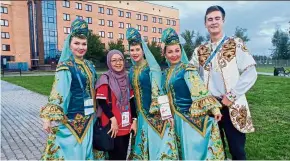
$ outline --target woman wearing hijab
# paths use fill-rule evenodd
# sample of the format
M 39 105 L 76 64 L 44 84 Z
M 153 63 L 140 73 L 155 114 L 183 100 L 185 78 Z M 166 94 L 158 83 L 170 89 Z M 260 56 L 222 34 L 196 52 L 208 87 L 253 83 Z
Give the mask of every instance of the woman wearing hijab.
M 169 125 L 172 124 L 173 119 L 162 120 L 159 109 L 158 97 L 163 94 L 161 87 L 161 78 L 162 76 L 160 67 L 144 41 L 141 37 L 140 33 L 135 28 L 129 28 L 126 33 L 126 37 L 129 43 L 129 49 L 130 55 L 133 65 L 131 68 L 129 73 L 130 83 L 134 90 L 134 94 L 136 102 L 137 110 L 138 128 L 136 137 L 132 139 L 131 146 L 132 144 L 131 151 L 128 158 L 130 160 L 174 160 L 178 159 L 178 154 L 175 139 L 174 128 Z
M 40 160 L 81 160 L 94 159 L 92 144 L 93 125 L 95 118 L 96 106 L 96 102 L 93 98 L 95 94 L 94 86 L 97 79 L 97 75 L 92 63 L 89 61 L 84 59 L 87 49 L 87 43 L 88 25 L 84 20 L 76 19 L 71 26 L 72 32 L 67 36 L 57 67 L 54 81 L 51 93 L 49 97 L 48 102 L 40 111 L 40 116 L 43 121 L 43 128 L 49 133 L 45 150 Z
M 199 76 L 196 68 L 188 64 L 188 60 L 185 52 L 179 41 L 179 38 L 175 30 L 171 28 L 166 28 L 162 34 L 162 42 L 165 43 L 164 54 L 168 63 L 169 67 L 165 72 L 165 77 L 163 82 L 164 88 L 169 98 L 170 106 L 174 114 L 174 122 L 180 160 L 224 160 L 224 152 L 217 122 L 221 119 L 220 109 L 221 105 L 206 89 L 202 81 Z M 209 114 L 214 115 L 215 119 L 209 116 Z
M 111 160 L 126 160 L 131 130 L 136 134 L 137 123 L 136 122 L 136 114 L 135 103 L 133 97 L 133 92 L 130 88 L 128 75 L 125 69 L 125 60 L 123 55 L 120 51 L 116 50 L 111 50 L 107 55 L 107 65 L 109 70 L 103 74 L 101 76 L 96 85 L 96 97 L 99 104 L 103 111 L 101 118 L 102 126 L 105 126 L 111 122 L 111 128 L 109 132 L 114 139 L 114 149 L 108 152 L 109 158 Z M 108 93 L 108 87 L 111 92 L 112 109 L 110 109 L 108 104 L 109 100 Z

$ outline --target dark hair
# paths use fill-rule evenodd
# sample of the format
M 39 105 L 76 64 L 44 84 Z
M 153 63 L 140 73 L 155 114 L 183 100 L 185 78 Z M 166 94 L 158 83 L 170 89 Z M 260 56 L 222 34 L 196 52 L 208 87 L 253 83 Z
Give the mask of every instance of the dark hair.
M 216 11 L 220 11 L 222 14 L 222 18 L 224 21 L 225 15 L 225 10 L 220 6 L 216 5 L 214 6 L 210 6 L 206 11 L 205 17 L 204 18 L 205 23 L 206 21 L 206 16 L 212 12 Z
M 133 43 L 129 46 L 135 46 L 140 45 L 140 46 L 142 50 L 143 51 L 144 51 L 141 43 Z
M 81 34 L 74 34 L 76 35 L 73 34 L 70 39 L 70 43 L 72 39 L 72 38 L 77 37 L 75 38 L 83 39 L 87 39 L 87 37 L 85 35 Z
M 163 51 L 164 57 L 166 53 L 166 50 L 167 46 L 165 44 Z M 181 44 L 177 44 L 179 45 L 181 50 L 182 50 L 182 48 Z

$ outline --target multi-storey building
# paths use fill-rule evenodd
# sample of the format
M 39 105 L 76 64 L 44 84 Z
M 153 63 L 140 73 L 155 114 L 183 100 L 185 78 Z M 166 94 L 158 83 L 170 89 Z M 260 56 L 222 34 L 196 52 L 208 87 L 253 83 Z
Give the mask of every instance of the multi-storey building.
M 1 62 L 5 58 L 7 61 L 28 62 L 31 67 L 35 67 L 41 65 L 49 64 L 57 58 L 61 52 L 64 41 L 67 36 L 71 31 L 70 24 L 77 18 L 81 18 L 87 21 L 91 30 L 100 36 L 103 44 L 108 48 L 108 42 L 122 39 L 126 49 L 129 43 L 126 40 L 126 28 L 133 27 L 139 30 L 145 41 L 152 41 L 161 42 L 161 35 L 163 30 L 168 27 L 173 27 L 178 33 L 180 28 L 179 10 L 172 7 L 167 7 L 143 1 L 88 1 L 84 0 L 80 1 L 40 1 L 28 0 L 26 1 L 1 1 L 1 43 L 2 47 L 1 56 Z

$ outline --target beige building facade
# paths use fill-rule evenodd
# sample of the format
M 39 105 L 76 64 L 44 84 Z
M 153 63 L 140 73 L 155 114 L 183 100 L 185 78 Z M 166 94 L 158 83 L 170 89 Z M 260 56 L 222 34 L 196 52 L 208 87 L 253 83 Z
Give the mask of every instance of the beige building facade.
M 179 33 L 180 27 L 179 10 L 172 7 L 162 6 L 147 2 L 141 1 L 55 1 L 39 1 L 29 0 L 27 1 L 1 1 L 1 42 L 2 49 L 1 54 L 1 61 L 3 56 L 14 56 L 8 61 L 24 62 L 28 62 L 30 67 L 36 67 L 40 65 L 49 65 L 57 60 L 57 56 L 61 53 L 64 41 L 67 36 L 71 31 L 70 26 L 72 22 L 77 18 L 85 19 L 88 23 L 90 28 L 94 33 L 99 35 L 103 44 L 108 48 L 108 44 L 111 40 L 115 42 L 119 39 L 122 39 L 126 50 L 129 44 L 126 40 L 126 28 L 133 27 L 139 30 L 145 41 L 161 43 L 161 35 L 163 30 L 169 27 L 173 28 Z M 10 45 L 10 50 L 7 50 L 5 45 Z M 7 19 L 9 25 L 5 26 Z M 9 38 L 5 38 L 9 32 Z M 6 9 L 2 9 L 6 7 L 8 12 L 6 14 Z

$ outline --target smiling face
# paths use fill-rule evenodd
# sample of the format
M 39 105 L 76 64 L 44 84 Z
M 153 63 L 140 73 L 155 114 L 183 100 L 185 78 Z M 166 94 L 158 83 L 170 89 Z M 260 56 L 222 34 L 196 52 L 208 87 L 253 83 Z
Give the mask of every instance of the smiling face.
M 220 11 L 212 11 L 214 12 L 210 12 L 207 16 L 206 14 L 205 21 L 205 26 L 210 34 L 211 35 L 217 35 L 221 33 L 223 29 L 224 21 L 222 14 Z
M 115 55 L 112 55 L 110 63 L 111 63 L 111 66 L 114 71 L 119 72 L 123 71 L 124 69 L 124 64 L 125 64 L 124 60 L 121 55 L 117 54 L 113 54 Z
M 168 61 L 169 61 L 171 65 L 174 65 L 180 62 L 181 58 L 181 49 L 179 44 L 174 44 L 176 45 L 172 45 L 166 46 L 165 56 Z
M 70 45 L 70 48 L 74 56 L 74 57 L 81 58 L 81 60 L 86 53 L 87 51 L 87 39 L 85 38 L 72 37 Z
M 130 47 L 130 56 L 135 62 L 139 62 L 143 60 L 144 60 L 143 51 L 140 44 L 137 45 L 131 46 Z

